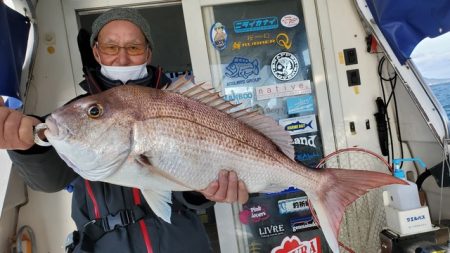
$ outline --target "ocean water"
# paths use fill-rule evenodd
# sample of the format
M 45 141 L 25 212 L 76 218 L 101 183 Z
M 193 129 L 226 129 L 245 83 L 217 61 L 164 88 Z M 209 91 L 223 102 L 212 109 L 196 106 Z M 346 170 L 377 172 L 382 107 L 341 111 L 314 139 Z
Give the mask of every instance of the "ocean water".
M 432 85 L 429 86 L 433 92 L 439 102 L 440 102 L 448 117 L 450 120 L 450 82 L 446 82 L 448 83 L 444 83 Z

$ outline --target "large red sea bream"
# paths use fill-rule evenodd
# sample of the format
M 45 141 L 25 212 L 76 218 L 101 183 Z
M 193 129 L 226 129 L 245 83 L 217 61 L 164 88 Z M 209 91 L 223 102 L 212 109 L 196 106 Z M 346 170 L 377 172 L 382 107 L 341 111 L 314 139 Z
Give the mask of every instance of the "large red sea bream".
M 224 169 L 236 171 L 239 178 L 243 180 L 250 192 L 263 192 L 286 189 L 290 186 L 294 186 L 305 191 L 315 209 L 326 239 L 335 253 L 339 250 L 337 239 L 340 223 L 346 206 L 371 189 L 385 185 L 404 182 L 386 174 L 359 170 L 325 169 L 318 170 L 305 167 L 295 161 L 291 137 L 272 119 L 257 112 L 244 110 L 231 113 L 227 112 L 235 105 L 225 101 L 217 94 L 205 89 L 199 84 L 186 89 L 188 81 L 182 79 L 166 89 L 161 90 L 131 85 L 119 86 L 98 94 L 79 99 L 57 110 L 47 118 L 45 134 L 48 140 L 64 160 L 79 174 L 86 179 L 107 182 L 141 189 L 147 201 L 155 213 L 165 221 L 170 222 L 171 206 L 171 191 L 194 191 L 206 188 L 210 182 L 216 179 L 220 170 Z

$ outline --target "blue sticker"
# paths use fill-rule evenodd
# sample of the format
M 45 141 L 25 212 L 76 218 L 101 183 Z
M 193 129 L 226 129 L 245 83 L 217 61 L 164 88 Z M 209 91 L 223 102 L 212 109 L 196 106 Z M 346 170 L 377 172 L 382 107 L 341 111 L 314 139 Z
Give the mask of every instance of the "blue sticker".
M 242 103 L 247 100 L 252 101 L 254 96 L 253 93 L 253 88 L 251 87 L 234 87 L 230 88 L 225 88 L 224 91 L 224 100 L 229 101 L 233 101 L 237 103 Z
M 269 30 L 278 28 L 278 18 L 274 16 L 270 17 L 268 17 L 253 19 L 239 20 L 233 22 L 235 34 L 236 33 L 253 32 L 258 31 Z
M 311 95 L 306 95 L 304 96 L 294 97 L 290 97 L 286 99 L 286 102 L 288 114 L 297 114 L 309 112 L 314 112 L 314 97 Z
M 215 48 L 221 51 L 225 49 L 227 45 L 227 34 L 224 24 L 223 26 L 220 22 L 216 22 L 211 26 L 210 33 L 210 39 L 213 46 Z
M 233 87 L 229 88 L 224 88 L 224 100 L 229 101 L 231 101 L 237 104 L 241 105 L 237 107 L 232 109 L 232 111 L 240 109 L 252 107 L 254 105 L 253 102 L 253 98 L 254 96 L 253 91 L 253 87 Z
M 295 154 L 295 160 L 300 161 L 302 161 L 317 160 L 322 158 L 322 156 L 321 152 L 313 152 L 309 153 L 299 153 Z
M 246 58 L 242 57 L 234 57 L 232 61 L 226 68 L 226 70 L 225 75 L 230 78 L 242 78 L 247 79 L 249 76 L 254 75 L 258 75 L 259 73 L 259 64 L 257 59 L 256 59 L 252 61 Z
M 295 135 L 291 136 L 293 140 L 293 143 L 295 151 L 295 160 L 299 161 L 308 166 L 315 168 L 320 161 L 323 157 L 323 153 L 322 148 L 323 150 L 322 142 L 320 134 L 316 133 L 311 133 Z

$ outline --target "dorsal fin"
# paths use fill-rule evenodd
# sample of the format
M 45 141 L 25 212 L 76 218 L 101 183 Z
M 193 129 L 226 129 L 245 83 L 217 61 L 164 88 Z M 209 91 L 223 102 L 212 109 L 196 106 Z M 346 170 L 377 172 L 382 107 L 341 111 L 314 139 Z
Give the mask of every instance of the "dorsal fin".
M 220 93 L 215 91 L 214 88 L 206 87 L 207 84 L 203 83 L 197 84 L 193 84 L 192 79 L 187 79 L 186 76 L 182 76 L 169 86 L 163 88 L 163 90 L 176 93 L 188 98 L 199 102 L 229 114 L 231 116 L 258 131 L 273 141 L 286 156 L 293 160 L 295 155 L 293 146 L 291 145 L 292 141 L 290 135 L 270 117 L 264 115 L 258 110 L 248 108 L 233 112 L 229 112 L 232 109 L 241 105 L 239 104 L 235 104 L 229 101 L 224 100 Z

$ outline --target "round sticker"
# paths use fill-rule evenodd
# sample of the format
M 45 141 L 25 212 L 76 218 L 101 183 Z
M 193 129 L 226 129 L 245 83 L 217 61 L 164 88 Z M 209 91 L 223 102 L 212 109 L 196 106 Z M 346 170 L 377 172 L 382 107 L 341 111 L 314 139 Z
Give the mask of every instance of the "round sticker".
M 299 18 L 295 15 L 289 14 L 282 17 L 280 22 L 284 27 L 291 28 L 297 26 L 299 23 Z
M 226 48 L 227 42 L 227 34 L 225 28 L 226 27 L 219 22 L 217 22 L 213 24 L 210 30 L 210 39 L 214 47 L 215 48 L 221 51 L 222 50 Z
M 281 52 L 274 56 L 274 57 L 271 62 L 271 68 L 272 72 L 277 79 L 284 81 L 290 80 L 296 76 L 298 72 L 299 68 L 299 64 L 297 58 L 292 54 L 288 52 Z

